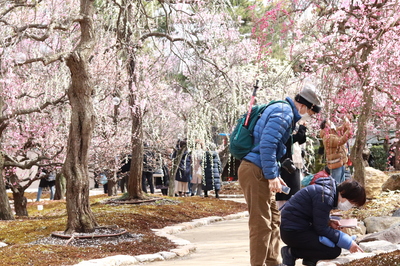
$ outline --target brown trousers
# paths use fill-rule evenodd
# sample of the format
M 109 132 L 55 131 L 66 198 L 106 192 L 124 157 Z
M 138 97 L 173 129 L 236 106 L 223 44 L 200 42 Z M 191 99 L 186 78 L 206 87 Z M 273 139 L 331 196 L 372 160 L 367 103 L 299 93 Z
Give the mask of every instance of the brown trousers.
M 280 252 L 280 233 L 279 229 L 280 225 L 280 217 L 279 212 L 276 206 L 275 198 L 275 194 L 270 191 L 268 179 L 265 179 L 261 169 L 254 164 L 247 161 L 242 161 L 239 167 L 238 174 L 239 183 L 242 188 L 248 206 L 249 216 L 249 222 L 250 256 L 250 261 L 252 266 L 274 266 L 281 263 L 278 259 Z

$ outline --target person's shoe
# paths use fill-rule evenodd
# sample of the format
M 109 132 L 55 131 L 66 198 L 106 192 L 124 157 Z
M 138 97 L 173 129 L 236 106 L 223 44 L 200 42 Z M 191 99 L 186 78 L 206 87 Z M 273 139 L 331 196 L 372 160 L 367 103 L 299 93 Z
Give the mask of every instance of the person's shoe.
M 292 256 L 290 252 L 290 248 L 287 246 L 285 246 L 281 248 L 282 263 L 283 265 L 288 266 L 295 266 L 295 264 L 296 258 Z
M 313 261 L 314 260 L 303 259 L 303 265 L 308 266 L 316 266 L 317 262 Z

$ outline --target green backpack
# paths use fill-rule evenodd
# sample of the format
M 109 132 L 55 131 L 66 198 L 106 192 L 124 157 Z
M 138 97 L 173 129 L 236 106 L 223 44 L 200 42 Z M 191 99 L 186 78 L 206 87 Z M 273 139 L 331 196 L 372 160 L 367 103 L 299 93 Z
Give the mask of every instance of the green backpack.
M 253 139 L 253 131 L 256 124 L 258 120 L 261 116 L 265 109 L 272 104 L 277 103 L 284 103 L 288 104 L 288 101 L 277 100 L 279 101 L 272 101 L 267 104 L 256 105 L 252 107 L 247 127 L 244 126 L 245 121 L 248 113 L 243 114 L 238 120 L 237 124 L 234 130 L 230 136 L 230 142 L 229 146 L 230 152 L 234 158 L 241 160 L 255 147 Z

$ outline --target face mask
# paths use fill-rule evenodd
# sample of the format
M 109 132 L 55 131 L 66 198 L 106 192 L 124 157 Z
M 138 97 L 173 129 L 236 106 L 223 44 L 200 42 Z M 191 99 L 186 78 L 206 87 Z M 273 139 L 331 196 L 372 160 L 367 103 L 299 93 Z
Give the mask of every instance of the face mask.
M 306 112 L 303 114 L 299 113 L 301 117 L 301 120 L 304 121 L 308 121 L 312 118 L 311 117 L 308 112 L 308 108 L 306 108 Z
M 353 207 L 353 203 L 352 205 L 348 200 L 343 201 L 345 202 L 338 202 L 338 209 L 344 211 L 346 211 L 352 208 Z

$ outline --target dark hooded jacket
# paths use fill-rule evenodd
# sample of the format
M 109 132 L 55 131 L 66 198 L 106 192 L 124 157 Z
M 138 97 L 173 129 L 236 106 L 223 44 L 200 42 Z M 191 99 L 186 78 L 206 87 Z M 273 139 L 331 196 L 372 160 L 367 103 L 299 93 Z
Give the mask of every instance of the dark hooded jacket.
M 181 160 L 179 164 L 179 167 L 177 171 L 175 176 L 175 180 L 182 182 L 190 182 L 191 176 L 191 157 L 190 153 L 186 150 L 183 155 Z
M 338 230 L 332 228 L 328 225 L 330 220 L 330 211 L 338 206 L 338 195 L 336 182 L 332 177 L 318 178 L 314 185 L 307 186 L 299 191 L 288 200 L 281 211 L 281 230 L 292 231 L 303 231 L 314 230 L 319 236 L 327 238 L 339 247 L 349 249 L 352 242 L 352 238 L 346 234 Z

